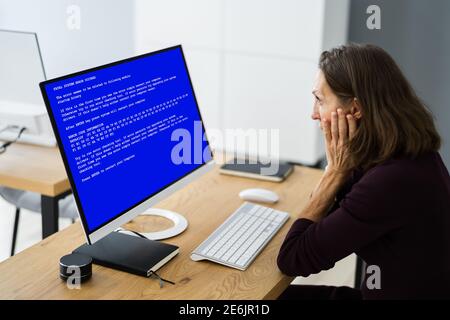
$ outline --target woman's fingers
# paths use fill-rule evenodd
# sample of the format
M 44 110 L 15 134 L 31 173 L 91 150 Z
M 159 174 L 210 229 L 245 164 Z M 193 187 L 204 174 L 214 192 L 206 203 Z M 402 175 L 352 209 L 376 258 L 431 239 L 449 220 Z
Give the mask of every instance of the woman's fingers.
M 356 119 L 350 114 L 349 114 L 345 117 L 347 117 L 349 131 L 349 135 L 350 139 L 355 135 L 356 129 L 357 128 L 356 123 Z
M 323 121 L 322 119 L 322 126 L 326 142 L 329 143 L 330 143 L 332 138 L 331 135 L 330 127 L 328 122 L 324 119 Z
M 346 143 L 348 140 L 348 126 L 346 118 L 342 109 L 339 108 L 337 111 L 338 113 L 338 125 L 339 141 L 342 143 Z
M 322 120 L 322 126 L 326 141 L 329 142 L 334 141 L 335 144 L 339 141 L 345 143 L 354 136 L 357 128 L 356 120 L 351 114 L 345 115 L 342 109 L 340 108 L 335 112 L 331 112 L 331 121 Z
M 339 138 L 338 125 L 338 119 L 337 114 L 336 112 L 332 112 L 331 115 L 331 134 L 333 141 L 337 142 Z

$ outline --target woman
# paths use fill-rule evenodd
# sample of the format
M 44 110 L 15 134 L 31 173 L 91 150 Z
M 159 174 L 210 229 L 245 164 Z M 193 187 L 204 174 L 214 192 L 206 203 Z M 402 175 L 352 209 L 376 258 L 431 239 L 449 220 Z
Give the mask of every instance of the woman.
M 315 101 L 312 119 L 319 121 L 326 143 L 327 169 L 312 194 L 308 203 L 292 226 L 281 247 L 278 258 L 279 270 L 290 276 L 307 276 L 333 267 L 336 262 L 353 253 L 361 257 L 370 267 L 360 290 L 346 287 L 304 286 L 290 286 L 279 299 L 314 298 L 398 299 L 421 298 L 450 298 L 450 179 L 449 174 L 439 155 L 440 139 L 431 116 L 391 57 L 381 48 L 370 45 L 348 45 L 323 52 L 320 58 L 318 77 L 313 91 Z

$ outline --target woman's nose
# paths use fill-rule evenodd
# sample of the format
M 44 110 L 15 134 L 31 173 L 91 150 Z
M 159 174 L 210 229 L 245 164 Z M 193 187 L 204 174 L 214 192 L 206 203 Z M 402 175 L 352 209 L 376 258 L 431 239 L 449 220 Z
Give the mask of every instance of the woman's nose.
M 311 116 L 312 120 L 320 120 L 320 115 L 318 111 L 317 103 L 314 103 L 312 112 Z
M 312 120 L 320 120 L 320 116 L 318 112 L 313 111 L 313 113 L 311 115 Z

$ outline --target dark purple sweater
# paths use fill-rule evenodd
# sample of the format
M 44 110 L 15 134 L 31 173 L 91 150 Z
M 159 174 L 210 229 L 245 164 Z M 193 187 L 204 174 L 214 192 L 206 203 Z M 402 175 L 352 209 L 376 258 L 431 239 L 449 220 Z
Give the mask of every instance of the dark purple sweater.
M 364 299 L 385 299 L 450 298 L 450 179 L 449 174 L 438 153 L 429 153 L 414 160 L 404 158 L 392 159 L 367 171 L 364 175 L 354 171 L 351 178 L 338 192 L 335 205 L 326 217 L 316 223 L 306 219 L 299 219 L 294 222 L 281 247 L 278 258 L 278 267 L 284 273 L 291 276 L 308 276 L 333 267 L 336 262 L 353 253 L 357 254 L 369 265 L 377 265 L 380 269 L 381 289 L 368 289 L 364 280 L 361 290 Z

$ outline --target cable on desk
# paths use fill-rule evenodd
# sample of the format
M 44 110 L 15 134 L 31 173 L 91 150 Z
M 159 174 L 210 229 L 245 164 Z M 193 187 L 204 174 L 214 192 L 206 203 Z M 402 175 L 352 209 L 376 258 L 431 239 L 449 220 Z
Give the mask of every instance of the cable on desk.
M 7 147 L 14 143 L 20 138 L 22 134 L 26 129 L 26 127 L 20 127 L 21 128 L 20 129 L 15 139 L 5 142 L 1 145 L 0 146 L 0 154 L 4 153 L 5 152 Z M 8 129 L 14 128 L 19 128 L 19 127 L 15 126 L 8 126 L 0 131 L 1 132 L 2 132 Z
M 135 231 L 129 230 L 128 229 L 126 230 L 121 228 L 115 231 L 116 232 L 130 232 L 138 236 L 139 237 L 146 239 L 149 239 L 140 233 Z

